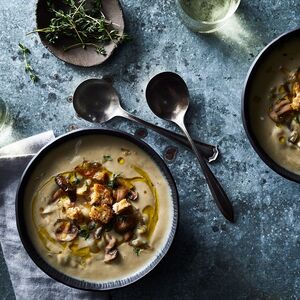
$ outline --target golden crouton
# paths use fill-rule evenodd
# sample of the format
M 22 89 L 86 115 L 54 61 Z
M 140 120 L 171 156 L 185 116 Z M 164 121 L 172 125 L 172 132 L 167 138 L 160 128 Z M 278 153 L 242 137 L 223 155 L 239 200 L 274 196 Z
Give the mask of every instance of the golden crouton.
M 125 198 L 121 200 L 122 201 L 116 202 L 113 206 L 113 211 L 117 214 L 121 214 L 129 210 L 131 207 L 132 206 L 130 202 L 128 202 Z
M 92 192 L 90 196 L 90 203 L 91 205 L 96 204 L 107 204 L 112 205 L 113 201 L 112 193 L 110 189 L 106 188 L 104 185 L 96 183 L 97 184 L 94 184 L 92 188 Z
M 81 186 L 76 188 L 76 194 L 79 195 L 84 195 L 88 190 L 88 186 L 86 182 L 83 182 L 85 183 Z
M 106 224 L 110 221 L 113 216 L 113 212 L 111 208 L 111 207 L 106 204 L 104 204 L 98 207 L 94 206 L 93 205 L 89 213 L 89 217 L 94 221 L 96 222 L 100 222 L 104 224 Z
M 103 170 L 101 171 L 99 171 L 94 174 L 93 179 L 94 179 L 100 182 L 100 183 L 107 184 L 107 183 L 109 180 L 109 173 L 107 171 Z
M 69 207 L 68 209 L 67 207 L 66 213 L 67 217 L 72 220 L 78 220 L 81 216 L 81 211 L 79 207 Z
M 300 85 L 297 81 L 295 84 L 294 82 L 293 88 L 294 98 L 293 96 L 291 106 L 293 110 L 295 110 L 299 111 L 300 109 Z

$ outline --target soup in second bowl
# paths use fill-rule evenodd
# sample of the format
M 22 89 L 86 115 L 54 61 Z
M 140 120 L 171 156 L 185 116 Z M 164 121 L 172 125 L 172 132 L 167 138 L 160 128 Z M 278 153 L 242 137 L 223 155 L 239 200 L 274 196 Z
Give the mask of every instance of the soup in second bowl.
M 264 59 L 255 70 L 255 75 L 250 84 L 249 102 L 251 127 L 259 143 L 267 154 L 280 166 L 296 174 L 300 174 L 300 75 L 300 56 L 299 52 L 300 46 L 300 38 L 286 40 L 276 44 L 276 46 L 268 56 L 264 55 Z

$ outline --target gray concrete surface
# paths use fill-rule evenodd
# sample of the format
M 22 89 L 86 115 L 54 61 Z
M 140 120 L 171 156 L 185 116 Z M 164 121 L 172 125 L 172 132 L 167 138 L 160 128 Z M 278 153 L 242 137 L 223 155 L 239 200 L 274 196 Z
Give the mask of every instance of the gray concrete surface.
M 192 103 L 188 118 L 188 126 L 193 136 L 210 143 L 218 144 L 222 154 L 212 168 L 224 186 L 235 207 L 237 222 L 233 225 L 226 222 L 216 208 L 194 156 L 191 152 L 178 145 L 179 153 L 175 161 L 169 165 L 177 183 L 180 197 L 180 223 L 178 233 L 173 246 L 166 258 L 155 270 L 136 284 L 112 293 L 113 299 L 295 299 L 300 298 L 300 208 L 299 185 L 282 178 L 271 170 L 262 162 L 249 144 L 242 126 L 240 111 L 240 99 L 245 77 L 254 58 L 267 43 L 277 36 L 300 25 L 300 0 L 243 0 L 235 16 L 218 33 L 207 35 L 198 35 L 185 28 L 176 16 L 174 1 L 168 0 L 159 1 L 121 0 L 125 15 L 127 32 L 135 39 L 130 43 L 124 45 L 102 66 L 86 69 L 70 66 L 58 60 L 44 49 L 36 35 L 24 36 L 35 27 L 35 0 L 0 0 L 0 96 L 8 105 L 11 116 L 11 123 L 0 135 L 0 145 L 52 128 L 58 135 L 77 127 L 92 127 L 88 123 L 75 117 L 71 103 L 66 100 L 82 80 L 92 77 L 111 76 L 122 97 L 122 104 L 131 112 L 145 119 L 170 129 L 177 130 L 174 126 L 155 117 L 145 103 L 144 93 L 147 82 L 156 73 L 167 70 L 178 72 L 185 79 L 190 90 Z M 30 60 L 41 79 L 35 86 L 24 72 L 24 64 L 17 47 L 19 41 L 23 42 L 33 51 Z M 4 263 L 1 257 L 0 297 L 6 300 L 14 297 Z M 145 140 L 161 155 L 172 142 L 150 131 Z M 100 127 L 117 128 L 133 134 L 138 127 L 134 123 L 118 119 Z

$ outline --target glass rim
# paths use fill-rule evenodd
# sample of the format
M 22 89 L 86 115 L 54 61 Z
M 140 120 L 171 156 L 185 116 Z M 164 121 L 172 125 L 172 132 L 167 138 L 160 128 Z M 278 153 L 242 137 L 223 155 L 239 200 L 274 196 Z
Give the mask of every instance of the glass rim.
M 180 2 L 180 0 L 176 0 L 177 4 L 184 15 L 192 25 L 204 24 L 205 25 L 216 25 L 222 23 L 226 21 L 234 15 L 240 4 L 241 0 L 237 0 L 235 6 L 233 10 L 232 8 L 232 12 L 221 19 L 214 21 L 208 21 L 200 20 L 200 19 L 197 21 L 187 14 L 182 7 L 179 2 Z

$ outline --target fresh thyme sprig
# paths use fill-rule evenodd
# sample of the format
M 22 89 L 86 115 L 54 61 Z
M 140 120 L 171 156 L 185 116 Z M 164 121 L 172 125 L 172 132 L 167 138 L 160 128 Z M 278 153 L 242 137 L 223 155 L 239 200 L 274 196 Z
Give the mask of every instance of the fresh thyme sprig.
M 106 18 L 102 10 L 101 0 L 94 0 L 90 9 L 85 0 L 61 0 L 65 7 L 62 9 L 55 6 L 53 0 L 49 0 L 47 3 L 48 9 L 53 16 L 50 21 L 49 26 L 44 28 L 39 28 L 33 31 L 34 32 L 45 33 L 45 38 L 49 43 L 54 44 L 59 40 L 65 40 L 66 38 L 72 41 L 72 44 L 65 47 L 65 51 L 75 48 L 80 47 L 84 49 L 88 46 L 94 47 L 99 54 L 106 55 L 104 45 L 109 42 L 112 42 L 116 44 L 128 39 L 127 34 L 120 34 L 116 27 L 120 27 Z
M 29 74 L 30 78 L 34 83 L 38 81 L 39 81 L 39 77 L 36 74 L 34 70 L 28 61 L 28 55 L 32 54 L 31 53 L 29 49 L 21 43 L 18 44 L 18 45 L 23 55 L 25 66 L 25 72 Z
M 142 251 L 142 249 L 137 247 L 134 247 L 133 250 L 137 256 L 141 256 L 140 255 Z

